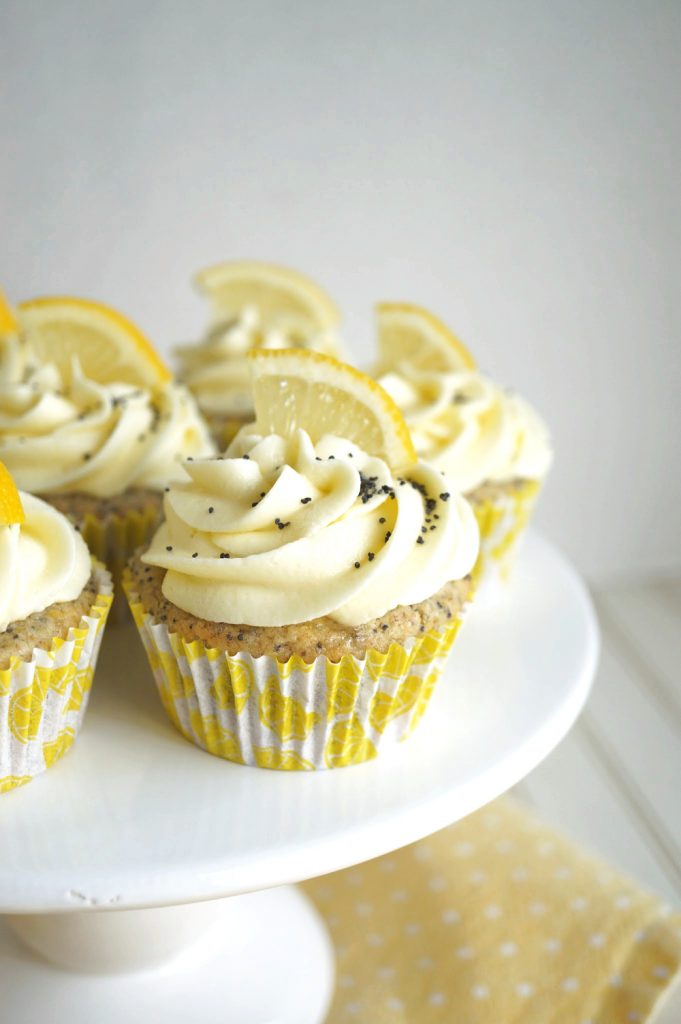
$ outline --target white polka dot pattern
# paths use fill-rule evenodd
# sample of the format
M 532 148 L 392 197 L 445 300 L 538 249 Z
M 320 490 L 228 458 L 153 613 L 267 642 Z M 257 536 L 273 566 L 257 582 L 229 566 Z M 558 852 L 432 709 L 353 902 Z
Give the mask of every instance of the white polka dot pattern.
M 327 1024 L 349 1021 L 388 1024 L 448 1024 L 461 1021 L 467 1024 L 544 1024 L 551 1019 L 566 1024 L 644 1024 L 678 972 L 681 961 L 681 918 L 661 906 L 658 900 L 570 844 L 506 798 L 437 835 L 382 859 L 304 885 L 325 917 L 336 946 L 338 973 L 336 996 Z

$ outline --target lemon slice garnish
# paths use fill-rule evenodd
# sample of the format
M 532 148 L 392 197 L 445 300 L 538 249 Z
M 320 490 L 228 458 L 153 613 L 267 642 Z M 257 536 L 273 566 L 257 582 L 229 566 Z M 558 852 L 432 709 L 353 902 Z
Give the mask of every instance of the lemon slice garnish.
M 19 493 L 12 477 L 4 464 L 0 462 L 0 526 L 7 526 L 17 524 L 24 524 L 25 516 Z
M 404 362 L 416 369 L 427 371 L 452 372 L 475 369 L 475 360 L 464 344 L 436 317 L 428 311 L 415 305 L 396 303 L 382 303 L 376 307 L 379 355 L 379 372 L 386 372 Z
M 19 329 L 18 323 L 14 312 L 8 303 L 2 290 L 0 288 L 0 336 L 12 335 L 18 333 Z
M 73 355 L 77 356 L 84 373 L 93 380 L 102 383 L 120 382 L 143 386 L 156 386 L 171 380 L 171 374 L 150 342 L 140 330 L 120 313 L 103 304 L 75 297 L 43 297 L 20 303 L 18 307 L 19 322 L 32 348 L 41 359 L 55 363 L 63 370 L 69 371 Z
M 276 433 L 287 437 L 297 428 L 303 428 L 315 442 L 328 433 L 350 440 L 368 453 L 383 458 L 395 472 L 414 463 L 417 458 L 406 423 L 394 401 L 376 382 L 354 368 L 329 356 L 303 349 L 287 350 L 257 350 L 249 353 L 257 427 L 264 433 Z
M 284 267 L 256 261 L 222 262 L 201 271 L 194 278 L 198 290 L 209 299 L 218 320 L 238 316 L 245 308 L 253 306 L 258 309 L 263 325 L 266 329 L 283 321 L 296 324 L 312 333 L 334 330 L 340 321 L 339 310 L 323 289 L 299 272 Z

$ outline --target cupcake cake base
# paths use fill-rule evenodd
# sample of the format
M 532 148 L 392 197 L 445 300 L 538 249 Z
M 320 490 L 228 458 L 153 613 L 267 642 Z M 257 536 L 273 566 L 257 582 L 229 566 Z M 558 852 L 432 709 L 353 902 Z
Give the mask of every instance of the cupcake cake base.
M 70 602 L 57 603 L 16 623 L 11 623 L 0 637 L 0 794 L 24 784 L 53 765 L 72 745 L 82 724 L 104 628 L 112 600 L 112 586 L 110 574 L 101 564 L 94 562 L 92 575 L 79 596 Z
M 125 600 L 119 590 L 123 571 L 128 560 L 135 550 L 149 541 L 156 530 L 162 511 L 163 494 L 155 490 L 142 488 L 132 488 L 120 494 L 109 498 L 102 498 L 79 492 L 43 495 L 43 499 L 63 513 L 76 525 L 92 554 L 107 566 L 113 578 L 116 589 L 109 622 L 114 624 L 128 621 L 129 615 Z

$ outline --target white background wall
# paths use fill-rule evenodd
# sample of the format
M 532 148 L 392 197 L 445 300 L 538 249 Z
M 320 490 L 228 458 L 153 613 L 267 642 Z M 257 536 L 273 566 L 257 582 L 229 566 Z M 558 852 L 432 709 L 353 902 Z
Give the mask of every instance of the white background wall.
M 368 360 L 372 344 L 371 305 L 382 297 L 427 304 L 455 327 L 487 370 L 532 398 L 553 425 L 558 458 L 538 519 L 592 577 L 681 564 L 681 357 L 678 349 L 681 312 L 680 99 L 681 3 L 637 0 L 483 2 L 270 0 L 172 2 L 4 0 L 0 8 L 2 282 L 15 300 L 58 290 L 104 299 L 130 313 L 162 348 L 199 332 L 204 314 L 187 281 L 195 268 L 223 258 L 245 256 L 282 261 L 309 272 L 330 289 L 346 311 L 347 339 L 358 360 Z

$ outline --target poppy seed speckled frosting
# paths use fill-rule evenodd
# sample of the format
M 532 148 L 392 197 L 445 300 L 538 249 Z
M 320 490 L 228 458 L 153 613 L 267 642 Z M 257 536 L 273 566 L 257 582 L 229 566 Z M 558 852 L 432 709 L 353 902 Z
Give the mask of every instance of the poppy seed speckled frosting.
M 440 471 L 423 462 L 415 463 L 403 477 L 395 477 L 385 462 L 344 439 L 326 434 L 315 445 L 301 428 L 285 438 L 275 434 L 261 436 L 244 427 L 222 458 L 184 462 L 190 481 L 173 485 L 164 497 L 165 518 L 142 561 L 167 569 L 161 590 L 170 602 L 204 620 L 260 626 L 284 626 L 326 616 L 348 625 L 362 624 L 400 605 L 415 604 L 436 593 L 446 582 L 464 577 L 474 565 L 478 551 L 478 529 L 469 504 L 452 490 Z
M 107 498 L 137 486 L 159 491 L 170 481 L 182 478 L 181 458 L 211 454 L 215 450 L 193 398 L 185 388 L 169 382 L 152 389 L 125 384 L 101 384 L 87 377 L 74 357 L 69 374 L 63 373 L 53 363 L 38 364 L 24 342 L 5 338 L 0 355 L 0 457 L 23 489 L 48 495 L 76 492 Z

